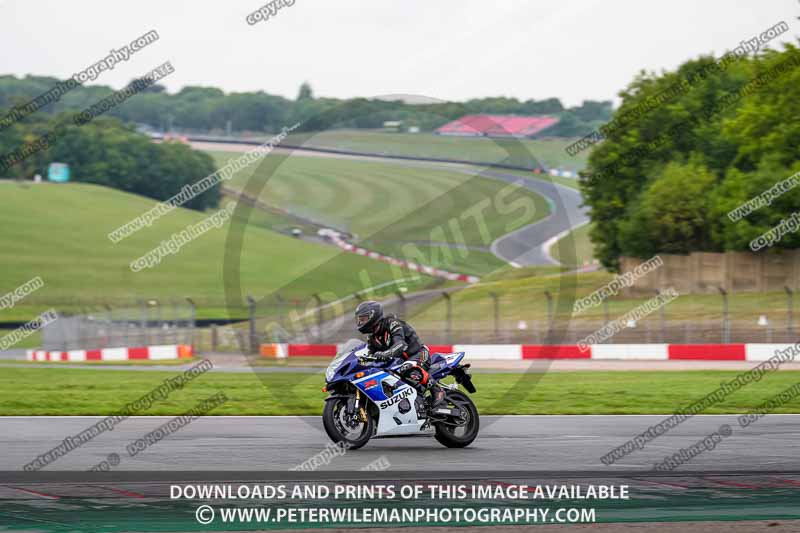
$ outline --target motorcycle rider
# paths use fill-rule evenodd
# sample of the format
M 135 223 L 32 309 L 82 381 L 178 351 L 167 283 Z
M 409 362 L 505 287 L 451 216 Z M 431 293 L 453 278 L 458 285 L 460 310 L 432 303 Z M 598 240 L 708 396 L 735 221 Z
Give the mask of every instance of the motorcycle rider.
M 406 360 L 397 371 L 401 378 L 423 394 L 429 389 L 433 400 L 432 409 L 444 405 L 444 389 L 430 377 L 428 372 L 431 359 L 429 349 L 422 342 L 412 326 L 394 315 L 384 316 L 382 304 L 375 301 L 364 301 L 359 304 L 355 311 L 357 331 L 368 335 L 368 347 L 370 355 L 363 360 L 368 363 L 372 361 L 385 362 L 399 357 Z

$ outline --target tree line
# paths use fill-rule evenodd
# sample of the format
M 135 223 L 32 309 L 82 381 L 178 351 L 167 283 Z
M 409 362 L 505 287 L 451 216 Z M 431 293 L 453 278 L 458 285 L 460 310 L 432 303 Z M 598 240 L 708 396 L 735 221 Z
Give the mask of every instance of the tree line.
M 57 115 L 35 113 L 0 130 L 0 161 L 7 155 L 57 131 L 54 142 L 6 168 L 0 174 L 0 178 L 30 179 L 37 174 L 45 177 L 50 162 L 66 163 L 70 166 L 71 180 L 98 184 L 163 201 L 169 199 L 185 185 L 192 184 L 216 171 L 215 163 L 207 153 L 193 150 L 187 145 L 177 142 L 153 143 L 149 136 L 136 132 L 133 125 L 126 125 L 115 118 L 101 117 L 79 127 L 73 120 L 75 113 L 64 112 Z M 201 210 L 218 206 L 220 197 L 219 187 L 217 186 L 188 201 L 183 207 Z M 0 117 L 8 111 L 0 108 Z
M 611 101 L 584 101 L 580 106 L 565 108 L 558 98 L 520 101 L 514 98 L 498 97 L 475 99 L 464 102 L 418 104 L 362 98 L 342 99 L 315 97 L 309 83 L 303 83 L 294 100 L 263 92 L 226 93 L 215 87 L 188 86 L 173 94 L 168 93 L 163 85 L 155 85 L 128 102 L 109 112 L 109 116 L 161 131 L 173 130 L 199 133 L 246 132 L 254 133 L 275 132 L 288 125 L 301 123 L 300 131 L 310 132 L 341 128 L 381 128 L 385 121 L 403 121 L 405 127 L 418 127 L 422 131 L 431 131 L 464 115 L 479 113 L 530 115 L 548 114 L 560 117 L 560 122 L 547 131 L 548 136 L 578 136 L 587 133 L 610 118 L 612 110 Z M 29 76 L 22 78 L 6 75 L 0 77 L 0 108 L 9 109 L 24 105 L 58 84 L 60 80 L 51 77 Z M 83 109 L 111 94 L 114 89 L 101 85 L 77 86 L 41 110 L 52 115 L 75 109 Z
M 660 74 L 642 73 L 620 92 L 622 103 L 613 116 L 636 116 L 622 128 L 607 129 L 605 139 L 592 149 L 586 170 L 581 173 L 581 188 L 594 224 L 591 236 L 598 257 L 606 267 L 618 268 L 620 255 L 648 258 L 658 253 L 746 251 L 750 242 L 777 225 L 800 207 L 800 187 L 790 188 L 742 218 L 728 214 L 800 170 L 800 121 L 800 49 L 786 44 L 781 51 L 767 49 L 755 56 L 743 56 L 734 61 L 721 61 L 706 55 L 683 63 L 676 70 Z M 800 247 L 799 232 L 787 232 L 769 251 Z

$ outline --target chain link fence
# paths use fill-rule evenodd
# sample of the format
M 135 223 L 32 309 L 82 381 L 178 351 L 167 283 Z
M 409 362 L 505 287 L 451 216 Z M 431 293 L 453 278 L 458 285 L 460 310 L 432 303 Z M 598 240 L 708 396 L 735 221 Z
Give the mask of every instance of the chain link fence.
M 797 326 L 794 319 L 792 294 L 785 302 L 779 294 L 769 308 L 754 310 L 728 301 L 728 295 L 723 295 L 715 312 L 703 311 L 704 317 L 681 317 L 662 308 L 635 322 L 620 320 L 624 313 L 616 309 L 612 314 L 607 305 L 600 306 L 589 317 L 558 309 L 557 303 L 551 295 L 541 299 L 542 309 L 535 318 L 525 319 L 515 307 L 516 300 L 497 295 L 461 302 L 449 291 L 425 291 L 409 296 L 398 293 L 382 300 L 386 313 L 393 313 L 411 322 L 426 344 L 575 344 L 613 324 L 613 334 L 603 339 L 603 343 L 637 344 L 664 343 L 698 344 L 709 343 L 793 343 L 797 341 Z M 351 312 L 362 298 L 353 297 L 348 305 L 333 306 L 322 302 L 303 311 L 286 305 L 271 308 L 267 303 L 258 305 L 241 335 L 243 345 L 256 352 L 260 343 L 339 343 L 358 336 Z M 480 309 L 483 316 L 476 318 L 470 307 Z M 630 307 L 639 302 L 622 301 Z M 268 316 L 258 315 L 269 308 Z
M 197 352 L 256 353 L 261 343 L 340 343 L 359 337 L 352 314 L 359 301 L 374 298 L 383 302 L 386 314 L 395 314 L 409 321 L 427 344 L 575 344 L 613 323 L 618 326 L 613 334 L 600 342 L 630 344 L 669 343 L 793 343 L 797 341 L 792 294 L 777 294 L 762 307 L 742 304 L 742 300 L 753 296 L 723 298 L 714 303 L 714 311 L 704 310 L 701 316 L 684 316 L 668 305 L 633 323 L 620 321 L 624 312 L 637 304 L 635 300 L 623 300 L 599 306 L 590 311 L 574 315 L 556 297 L 530 294 L 531 305 L 521 308 L 519 295 L 490 295 L 461 300 L 456 289 L 443 291 L 439 289 L 412 293 L 355 294 L 326 303 L 320 296 L 299 300 L 275 295 L 259 300 L 248 296 L 248 310 L 239 310 L 244 319 L 234 323 L 200 321 L 205 327 L 199 327 L 192 301 L 141 301 L 125 307 L 96 307 L 71 316 L 63 316 L 43 330 L 44 349 L 59 350 L 174 344 L 191 344 Z
M 164 302 L 155 300 L 139 301 L 131 306 L 111 308 L 110 306 L 85 310 L 80 314 L 61 316 L 42 330 L 42 346 L 47 350 L 93 349 L 182 344 L 193 345 L 196 331 L 195 305 L 189 300 Z

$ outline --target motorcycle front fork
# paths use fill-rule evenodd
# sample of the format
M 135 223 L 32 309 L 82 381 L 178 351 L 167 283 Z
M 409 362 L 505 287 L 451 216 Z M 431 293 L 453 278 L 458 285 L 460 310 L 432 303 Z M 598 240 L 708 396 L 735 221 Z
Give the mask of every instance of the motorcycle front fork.
M 353 416 L 357 408 L 359 418 L 361 422 L 367 422 L 367 415 L 364 406 L 362 405 L 360 391 L 356 388 L 355 392 L 355 396 L 351 396 L 349 400 L 347 406 L 347 413 L 349 416 Z

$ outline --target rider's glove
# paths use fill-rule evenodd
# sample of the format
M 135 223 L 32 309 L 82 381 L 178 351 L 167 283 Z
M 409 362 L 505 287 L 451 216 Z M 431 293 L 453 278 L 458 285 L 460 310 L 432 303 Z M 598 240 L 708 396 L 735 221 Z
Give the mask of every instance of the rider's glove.
M 383 351 L 379 351 L 372 354 L 371 354 L 373 358 L 375 361 L 384 362 L 388 361 L 393 358 L 390 355 Z
M 358 357 L 358 359 L 359 363 L 363 365 L 382 361 L 382 359 L 376 357 L 375 354 L 365 354 L 367 355 L 362 355 Z

